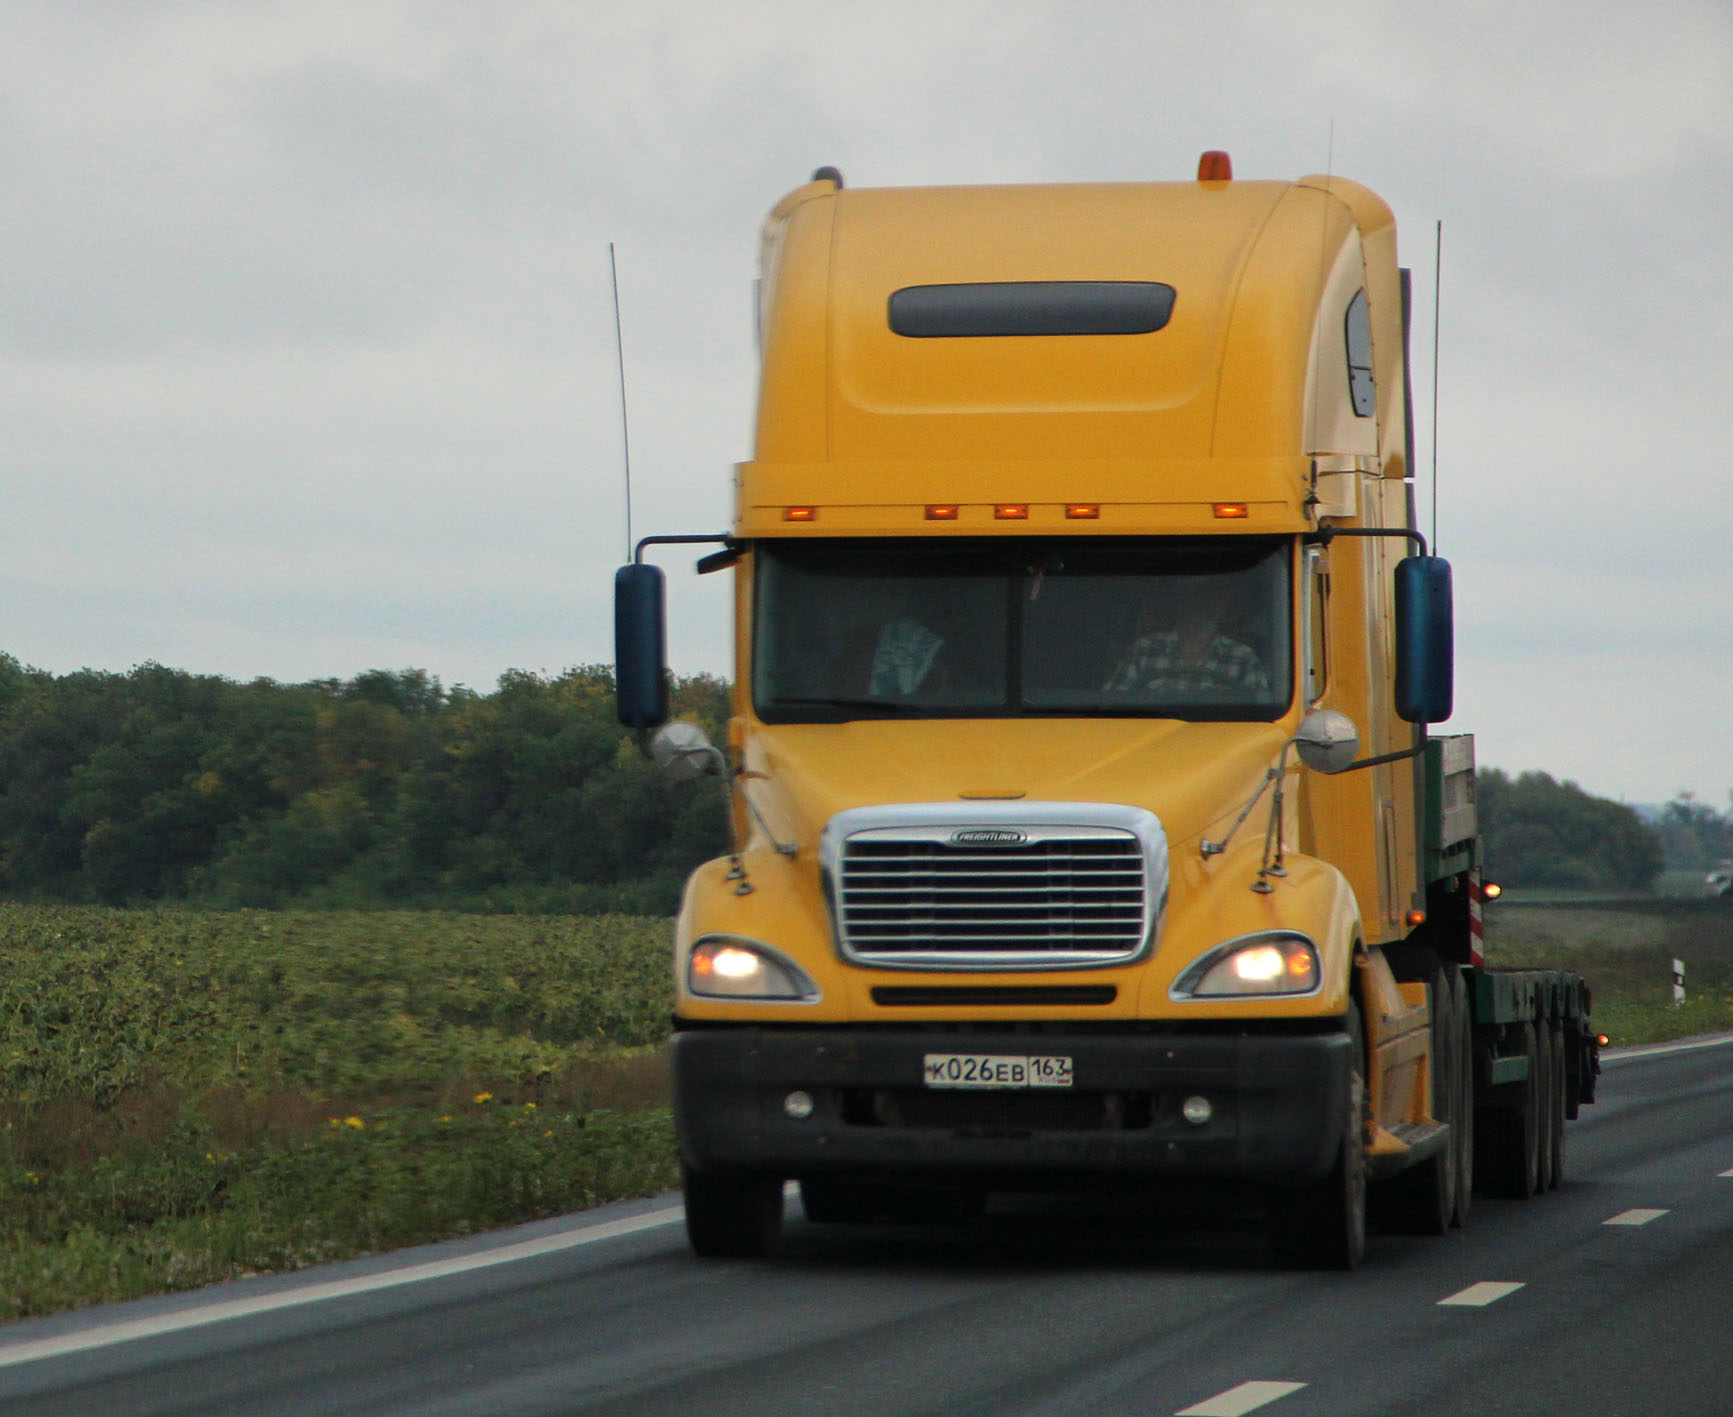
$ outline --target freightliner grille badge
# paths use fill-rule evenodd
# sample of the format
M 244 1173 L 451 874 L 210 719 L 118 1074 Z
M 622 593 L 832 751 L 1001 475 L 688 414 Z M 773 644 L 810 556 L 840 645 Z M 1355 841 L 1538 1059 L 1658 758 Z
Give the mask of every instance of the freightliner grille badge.
M 976 847 L 1012 847 L 1026 844 L 1027 838 L 1023 832 L 1003 829 L 973 829 L 954 832 L 950 839 L 952 845 Z

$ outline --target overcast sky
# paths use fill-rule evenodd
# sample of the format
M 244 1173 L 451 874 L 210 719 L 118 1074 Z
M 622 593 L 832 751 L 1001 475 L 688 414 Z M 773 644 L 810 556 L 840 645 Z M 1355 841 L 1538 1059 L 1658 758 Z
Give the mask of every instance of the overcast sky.
M 1656 803 L 1686 789 L 1723 808 L 1733 783 L 1733 501 L 1728 470 L 1733 376 L 1733 8 L 1726 0 L 1499 0 L 1499 4 L 1281 0 L 916 0 L 709 3 L 7 0 L 0 70 L 0 451 L 7 533 L 0 568 L 0 649 L 54 673 L 155 662 L 200 672 L 295 681 L 414 666 L 485 691 L 506 668 L 554 671 L 611 657 L 610 578 L 626 540 L 608 243 L 617 242 L 638 535 L 725 527 L 731 463 L 748 456 L 755 373 L 749 301 L 763 212 L 821 163 L 840 166 L 850 185 L 1191 178 L 1201 149 L 1228 148 L 1239 177 L 1289 179 L 1329 169 L 1367 183 L 1393 205 L 1416 282 L 1417 440 L 1427 467 L 1434 222 L 1444 221 L 1438 545 L 1456 567 L 1459 731 L 1475 731 L 1482 764 L 1549 771 L 1603 795 Z M 720 576 L 700 583 L 671 557 L 673 667 L 727 673 Z

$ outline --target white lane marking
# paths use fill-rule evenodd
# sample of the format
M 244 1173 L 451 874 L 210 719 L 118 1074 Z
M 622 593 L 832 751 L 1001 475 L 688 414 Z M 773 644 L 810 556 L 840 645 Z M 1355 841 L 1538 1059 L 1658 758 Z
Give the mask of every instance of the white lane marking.
M 1719 1047 L 1733 1046 L 1733 1032 L 1710 1037 L 1667 1044 L 1639 1045 L 1625 1048 L 1603 1050 L 1601 1060 L 1604 1065 Z
M 434 1261 L 242 1299 L 226 1301 L 152 1317 L 109 1324 L 51 1338 L 0 1346 L 0 1368 L 63 1356 L 234 1319 L 466 1273 L 591 1244 L 683 1220 L 683 1207 L 674 1207 L 458 1257 Z
M 1304 1383 L 1281 1381 L 1248 1381 L 1180 1411 L 1175 1417 L 1240 1417 L 1305 1387 Z
M 1643 1226 L 1668 1213 L 1666 1209 L 1633 1208 L 1614 1216 L 1603 1222 L 1604 1225 L 1619 1226 Z
M 1733 1169 L 1730 1169 L 1717 1174 L 1721 1178 L 1733 1178 Z
M 1525 1282 L 1488 1282 L 1480 1282 L 1438 1301 L 1439 1306 L 1485 1307 L 1525 1287 Z

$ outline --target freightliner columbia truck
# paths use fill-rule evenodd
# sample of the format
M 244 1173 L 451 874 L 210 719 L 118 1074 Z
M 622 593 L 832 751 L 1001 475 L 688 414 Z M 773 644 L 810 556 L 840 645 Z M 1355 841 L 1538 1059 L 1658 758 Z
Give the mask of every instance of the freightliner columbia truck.
M 789 1180 L 815 1222 L 968 1215 L 988 1194 L 1124 1186 L 1161 1203 L 1188 1188 L 1261 1196 L 1276 1248 L 1304 1265 L 1354 1267 L 1375 1224 L 1438 1234 L 1464 1219 L 1474 1190 L 1524 1197 L 1559 1183 L 1565 1119 L 1593 1097 L 1598 1058 L 1584 983 L 1567 972 L 1489 970 L 1478 949 L 1482 893 L 1471 737 L 1428 732 L 1452 712 L 1450 575 L 1415 528 L 1404 273 L 1390 209 L 1368 189 L 1337 177 L 1240 182 L 1224 153 L 1205 154 L 1194 182 L 853 190 L 829 167 L 775 206 L 763 230 L 757 313 L 762 364 L 754 457 L 735 470 L 733 527 L 723 534 L 646 537 L 615 579 L 619 715 L 677 776 L 712 769 L 730 783 L 736 850 L 693 874 L 677 921 L 674 1080 L 689 1239 L 700 1256 L 763 1255 L 776 1240 Z M 650 548 L 710 541 L 697 570 L 733 576 L 736 678 L 725 746 L 667 717 L 664 584 Z

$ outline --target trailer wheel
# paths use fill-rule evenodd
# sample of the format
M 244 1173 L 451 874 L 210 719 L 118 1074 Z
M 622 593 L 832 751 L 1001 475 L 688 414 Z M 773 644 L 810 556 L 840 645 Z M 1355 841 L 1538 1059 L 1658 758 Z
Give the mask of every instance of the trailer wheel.
M 1430 1115 L 1451 1127 L 1451 1136 L 1443 1148 L 1382 1184 L 1374 1192 L 1374 1211 L 1385 1226 L 1397 1233 L 1440 1236 L 1448 1232 L 1457 1209 L 1457 1130 L 1461 1113 L 1461 1075 L 1465 1061 L 1461 1043 L 1456 993 L 1450 985 L 1454 967 L 1436 966 L 1426 981 L 1431 1008 Z
M 1349 1040 L 1349 1074 L 1341 1150 L 1329 1175 L 1308 1186 L 1275 1192 L 1272 1233 L 1277 1253 L 1307 1268 L 1354 1270 L 1365 1256 L 1367 1198 L 1365 1140 L 1369 1109 L 1367 1094 L 1364 1037 L 1358 1006 L 1351 1004 L 1345 1022 Z
M 1562 1185 L 1565 1166 L 1565 1124 L 1567 1109 L 1567 1074 L 1563 1021 L 1556 1019 L 1549 1021 L 1546 1031 L 1552 1060 L 1549 1106 L 1551 1139 L 1547 1148 L 1550 1163 L 1542 1189 L 1553 1190 Z
M 1459 1227 L 1465 1224 L 1470 1211 L 1475 1181 L 1475 1100 L 1473 1024 L 1465 979 L 1460 969 L 1454 966 L 1447 966 L 1456 1018 L 1458 1058 L 1457 1091 L 1457 1110 L 1453 1121 L 1452 1160 L 1456 1170 L 1455 1205 L 1451 1223 Z
M 1542 1097 L 1538 1087 L 1541 1070 L 1535 1026 L 1525 1021 L 1519 1028 L 1522 1051 L 1529 1064 L 1528 1078 L 1519 1083 L 1506 1084 L 1514 1094 L 1509 1104 L 1485 1106 L 1477 1120 L 1479 1151 L 1476 1164 L 1484 1180 L 1486 1194 L 1503 1198 L 1525 1200 L 1533 1196 L 1539 1175 Z
M 783 1211 L 782 1180 L 750 1173 L 699 1173 L 683 1167 L 685 1217 L 689 1241 L 694 1253 L 703 1258 L 759 1258 L 767 1255 L 781 1230 Z
M 1537 1070 L 1533 1075 L 1535 1091 L 1534 1108 L 1538 1137 L 1536 1145 L 1534 1195 L 1544 1194 L 1548 1189 L 1554 1165 L 1555 1132 L 1554 1128 L 1555 1100 L 1559 1095 L 1554 1069 L 1555 1061 L 1550 1039 L 1551 1021 L 1543 1017 L 1535 1022 L 1535 1066 Z

